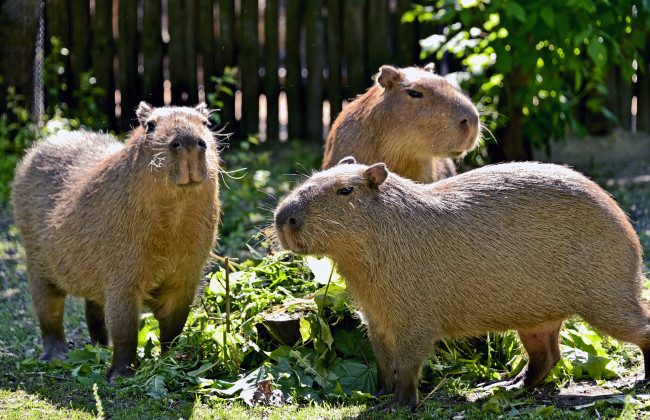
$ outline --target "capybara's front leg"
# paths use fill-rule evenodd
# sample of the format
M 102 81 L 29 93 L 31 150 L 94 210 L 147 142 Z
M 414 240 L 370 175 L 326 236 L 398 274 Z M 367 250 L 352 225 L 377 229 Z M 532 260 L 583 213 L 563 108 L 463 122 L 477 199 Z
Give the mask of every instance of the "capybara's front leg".
M 116 376 L 129 377 L 133 375 L 136 361 L 136 355 L 138 339 L 140 304 L 137 294 L 127 290 L 109 290 L 106 302 L 105 310 L 106 314 L 106 325 L 114 346 L 112 363 L 107 374 L 108 380 L 112 381 Z
M 377 369 L 377 384 L 376 389 L 373 395 L 377 397 L 392 393 L 395 385 L 395 364 L 393 351 L 395 338 L 392 334 L 380 333 L 377 328 L 374 328 L 374 324 L 369 323 L 369 335 L 376 361 Z
M 158 309 L 154 309 L 154 317 L 159 321 L 161 349 L 163 352 L 167 351 L 172 343 L 181 333 L 185 325 L 193 298 L 193 294 L 180 297 L 169 294 L 166 301 L 161 303 Z

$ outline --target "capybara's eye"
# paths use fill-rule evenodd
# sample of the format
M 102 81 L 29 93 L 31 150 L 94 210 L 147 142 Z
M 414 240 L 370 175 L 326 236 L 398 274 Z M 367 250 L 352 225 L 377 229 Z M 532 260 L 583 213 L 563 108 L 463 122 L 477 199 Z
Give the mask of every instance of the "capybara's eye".
M 347 195 L 351 193 L 353 191 L 354 187 L 347 187 L 337 190 L 336 193 L 338 195 Z
M 420 92 L 413 90 L 409 89 L 408 91 L 407 89 L 407 94 L 412 97 L 415 98 L 419 98 L 423 97 L 423 94 Z
M 198 142 L 198 147 L 200 151 L 205 151 L 207 148 L 207 146 L 205 142 L 206 141 L 200 140 Z
M 151 133 L 155 128 L 155 121 L 151 120 L 152 121 L 148 121 L 146 125 L 146 133 Z
M 174 140 L 176 141 L 171 142 L 169 146 L 172 151 L 177 151 L 181 149 L 181 144 L 178 140 Z

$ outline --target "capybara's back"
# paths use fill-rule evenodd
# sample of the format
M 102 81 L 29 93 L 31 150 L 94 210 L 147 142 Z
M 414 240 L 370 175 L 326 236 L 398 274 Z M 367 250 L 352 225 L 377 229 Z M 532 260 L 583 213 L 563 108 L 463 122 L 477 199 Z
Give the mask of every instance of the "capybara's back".
M 418 182 L 429 183 L 456 174 L 456 167 L 450 158 L 457 159 L 475 147 L 480 134 L 479 112 L 469 98 L 442 77 L 434 73 L 431 65 L 424 68 L 413 67 L 401 68 L 385 65 L 380 68 L 373 85 L 360 97 L 351 102 L 336 118 L 325 144 L 322 168 L 326 169 L 336 165 L 338 161 L 347 156 L 354 156 L 360 163 L 369 164 L 384 162 L 391 171 Z
M 40 142 L 30 149 L 17 169 L 12 192 L 14 214 L 26 251 L 30 290 L 43 335 L 43 360 L 62 359 L 67 349 L 63 327 L 63 304 L 67 293 L 86 299 L 86 319 L 93 343 L 108 344 L 109 336 L 114 346 L 113 362 L 108 374 L 109 378 L 130 375 L 135 361 L 140 308 L 146 304 L 159 322 L 164 351 L 182 329 L 215 238 L 220 209 L 218 181 L 219 161 L 218 145 L 209 127 L 209 112 L 205 106 L 152 108 L 143 101 L 136 112 L 140 123 L 124 145 L 110 135 L 87 132 L 64 132 Z
M 645 358 L 646 378 L 650 378 L 650 313 L 641 296 L 643 281 L 640 241 L 624 212 L 606 192 L 578 172 L 557 165 L 522 163 L 487 166 L 425 186 L 388 172 L 383 164 L 357 165 L 350 157 L 334 168 L 313 175 L 281 202 L 275 214 L 276 231 L 283 247 L 299 253 L 330 256 L 346 280 L 348 289 L 367 317 L 369 334 L 377 357 L 379 393 L 395 392 L 391 403 L 416 405 L 418 373 L 434 342 L 449 337 L 460 337 L 516 329 L 530 359 L 525 369 L 510 382 L 532 388 L 541 381 L 560 358 L 558 339 L 563 320 L 577 314 L 605 333 L 640 346 Z

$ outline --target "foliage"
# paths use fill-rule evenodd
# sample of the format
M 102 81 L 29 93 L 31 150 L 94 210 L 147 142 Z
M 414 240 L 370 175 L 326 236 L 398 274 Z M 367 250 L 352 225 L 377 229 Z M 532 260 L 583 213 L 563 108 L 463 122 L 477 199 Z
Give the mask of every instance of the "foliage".
M 212 107 L 214 107 L 218 110 L 224 107 L 223 95 L 226 95 L 230 97 L 234 97 L 234 88 L 237 82 L 236 78 L 238 72 L 238 68 L 225 66 L 221 76 L 211 76 L 210 79 L 215 85 L 214 92 L 208 93 L 206 102 Z M 218 124 L 222 123 L 221 116 L 218 112 L 213 112 L 212 115 L 213 120 Z
M 634 71 L 632 64 L 633 59 L 642 60 L 637 51 L 643 47 L 648 34 L 648 7 L 635 7 L 636 1 L 625 0 L 594 2 L 588 0 L 558 1 L 471 0 L 467 1 L 435 0 L 418 5 L 404 16 L 403 21 L 417 20 L 443 25 L 442 33 L 430 35 L 421 41 L 423 58 L 434 54 L 439 61 L 446 53 L 461 60 L 467 71 L 460 76 L 468 90 L 475 93 L 474 98 L 483 109 L 494 116 L 487 126 L 493 130 L 504 124 L 514 125 L 517 112 L 523 113 L 520 129 L 524 139 L 530 140 L 533 147 L 549 146 L 550 139 L 563 139 L 567 126 L 579 134 L 585 133 L 575 114 L 575 105 L 583 99 L 594 116 L 616 118 L 605 106 L 604 99 L 607 92 L 605 77 L 614 67 L 620 68 L 623 77 L 630 81 Z

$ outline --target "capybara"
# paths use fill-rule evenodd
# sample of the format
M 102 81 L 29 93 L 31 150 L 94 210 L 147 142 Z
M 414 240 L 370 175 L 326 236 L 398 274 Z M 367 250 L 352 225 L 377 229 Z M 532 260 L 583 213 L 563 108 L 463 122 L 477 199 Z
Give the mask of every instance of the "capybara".
M 141 304 L 148 305 L 159 323 L 163 352 L 182 330 L 216 235 L 220 211 L 218 180 L 219 156 L 217 140 L 209 127 L 209 112 L 206 106 L 153 108 L 142 101 L 137 110 L 139 124 L 124 145 L 110 135 L 84 131 L 64 132 L 40 142 L 30 149 L 17 169 L 12 194 L 14 215 L 26 252 L 30 292 L 42 332 L 44 360 L 63 359 L 68 349 L 63 328 L 64 301 L 67 293 L 85 298 L 87 324 L 92 342 L 106 345 L 110 336 L 114 349 L 112 363 L 107 375 L 110 381 L 117 376 L 130 377 L 136 358 Z
M 480 125 L 478 112 L 472 101 L 442 77 L 433 73 L 433 64 L 423 67 L 398 68 L 387 65 L 382 66 L 374 78 L 376 83 L 365 94 L 350 103 L 339 115 L 334 122 L 325 144 L 322 169 L 330 168 L 346 156 L 354 156 L 359 163 L 370 164 L 383 161 L 392 172 L 422 183 L 430 183 L 456 174 L 455 164 L 450 158 L 458 159 L 465 153 L 475 147 L 480 134 Z
M 375 353 L 378 372 L 378 394 L 395 392 L 387 407 L 396 404 L 417 406 L 420 369 L 436 341 L 452 337 L 463 337 L 513 329 L 517 331 L 528 356 L 528 364 L 507 386 L 535 387 L 560 358 L 558 336 L 563 320 L 576 314 L 613 337 L 639 345 L 644 355 L 646 379 L 650 372 L 650 313 L 641 297 L 643 280 L 640 242 L 626 215 L 606 192 L 582 175 L 566 167 L 551 164 L 517 163 L 488 166 L 430 184 L 419 184 L 387 171 L 383 162 L 368 166 L 356 164 L 353 158 L 346 158 L 336 167 L 314 174 L 282 200 L 275 212 L 275 232 L 282 247 L 297 253 L 328 256 L 335 262 L 352 295 L 367 319 L 369 336 Z

